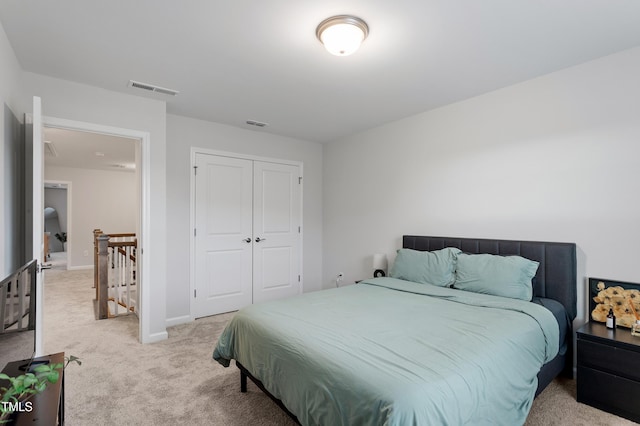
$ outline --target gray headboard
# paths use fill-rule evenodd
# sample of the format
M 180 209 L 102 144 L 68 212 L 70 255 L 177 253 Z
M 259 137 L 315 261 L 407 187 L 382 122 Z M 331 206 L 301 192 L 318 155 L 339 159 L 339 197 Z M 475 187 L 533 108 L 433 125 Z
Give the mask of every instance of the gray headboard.
M 576 316 L 577 292 L 576 245 L 572 243 L 521 241 L 423 236 L 405 235 L 403 239 L 403 248 L 424 251 L 438 250 L 447 247 L 456 247 L 467 253 L 477 254 L 484 253 L 500 255 L 518 255 L 540 263 L 537 273 L 533 280 L 534 296 L 549 298 L 556 300 L 563 304 L 572 321 Z

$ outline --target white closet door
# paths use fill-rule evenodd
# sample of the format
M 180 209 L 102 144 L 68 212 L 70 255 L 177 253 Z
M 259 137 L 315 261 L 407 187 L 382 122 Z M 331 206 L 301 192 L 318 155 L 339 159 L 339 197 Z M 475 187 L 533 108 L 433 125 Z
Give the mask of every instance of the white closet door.
M 300 275 L 300 207 L 301 188 L 299 166 L 254 161 L 254 240 L 253 247 L 254 261 L 253 284 L 253 302 L 255 303 L 287 297 L 298 294 L 301 288 Z
M 200 317 L 237 310 L 252 303 L 252 213 L 253 161 L 202 154 L 196 154 L 195 235 L 195 317 Z

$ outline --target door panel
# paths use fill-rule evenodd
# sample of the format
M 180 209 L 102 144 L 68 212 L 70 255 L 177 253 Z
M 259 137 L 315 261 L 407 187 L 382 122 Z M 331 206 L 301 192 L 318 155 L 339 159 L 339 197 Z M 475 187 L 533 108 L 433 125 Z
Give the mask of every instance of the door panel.
M 250 218 L 240 210 L 245 207 L 243 197 L 248 196 L 244 187 L 247 179 L 243 178 L 246 171 L 242 165 L 225 165 L 217 164 L 213 166 L 209 165 L 206 169 L 207 182 L 211 182 L 207 192 L 207 208 L 208 214 L 206 220 L 206 228 L 208 235 L 227 236 L 237 236 L 247 232 L 245 221 Z
M 242 291 L 241 287 L 237 285 L 238 277 L 242 277 L 242 274 L 238 276 L 238 271 L 242 271 L 244 260 L 244 250 L 218 250 L 216 251 L 208 251 L 206 264 L 207 278 L 205 285 L 206 292 L 203 296 L 209 299 L 220 297 L 233 296 L 240 295 Z
M 269 290 L 279 288 L 296 286 L 297 281 L 297 274 L 295 282 L 291 282 L 291 278 L 292 260 L 296 259 L 292 254 L 292 247 L 281 247 L 265 248 L 263 247 L 261 251 L 262 259 L 262 264 L 257 268 L 261 274 L 262 290 Z
M 300 199 L 301 195 L 299 178 L 300 174 L 299 166 L 254 161 L 254 244 L 253 303 L 293 296 L 300 292 L 301 284 L 299 280 L 300 272 Z
M 252 303 L 252 172 L 252 161 L 201 154 L 196 155 L 195 237 L 195 318 L 237 310 Z
M 297 174 L 290 170 L 275 170 L 267 169 L 263 166 L 259 165 L 261 169 L 256 175 L 258 180 L 257 184 L 261 186 L 260 190 L 262 195 L 257 206 L 261 210 L 257 212 L 257 218 L 261 223 L 262 234 L 279 233 L 288 233 L 291 231 L 293 202 L 292 195 L 292 175 L 297 181 Z

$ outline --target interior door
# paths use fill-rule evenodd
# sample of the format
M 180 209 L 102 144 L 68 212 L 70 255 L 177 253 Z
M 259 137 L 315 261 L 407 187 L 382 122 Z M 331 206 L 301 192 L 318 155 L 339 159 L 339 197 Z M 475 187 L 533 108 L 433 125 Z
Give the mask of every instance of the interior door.
M 196 154 L 195 199 L 195 318 L 237 310 L 252 303 L 252 161 L 204 154 Z
M 292 296 L 300 293 L 301 287 L 300 264 L 300 213 L 301 182 L 299 166 L 256 161 L 254 161 L 254 238 L 253 255 L 254 259 L 253 286 L 253 302 L 255 303 Z
M 27 145 L 32 154 L 31 187 L 32 195 L 31 208 L 27 210 L 32 219 L 32 251 L 31 255 L 32 259 L 37 259 L 36 288 L 36 333 L 35 356 L 43 356 L 43 326 L 44 276 L 41 267 L 44 262 L 44 203 L 43 184 L 44 180 L 43 133 L 43 127 L 41 101 L 40 97 L 33 97 L 33 113 L 26 116 L 27 126 Z

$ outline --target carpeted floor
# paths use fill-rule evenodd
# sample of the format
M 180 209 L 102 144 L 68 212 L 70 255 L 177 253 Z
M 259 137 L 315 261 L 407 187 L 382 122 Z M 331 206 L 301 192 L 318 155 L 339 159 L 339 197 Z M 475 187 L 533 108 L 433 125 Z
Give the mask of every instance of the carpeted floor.
M 138 321 L 135 316 L 98 321 L 93 319 L 92 300 L 96 292 L 92 288 L 93 270 L 77 271 L 48 270 L 45 279 L 45 352 L 52 353 L 63 351 L 82 358 L 83 366 L 71 365 L 66 371 L 66 392 L 65 413 L 67 426 L 100 425 L 289 425 L 294 424 L 275 404 L 250 382 L 248 394 L 239 393 L 239 373 L 236 367 L 224 368 L 211 359 L 214 344 L 225 325 L 233 314 L 218 315 L 168 329 L 169 340 L 144 346 L 137 342 Z M 536 399 L 526 425 L 630 425 L 634 423 L 575 402 L 575 380 L 556 380 Z

